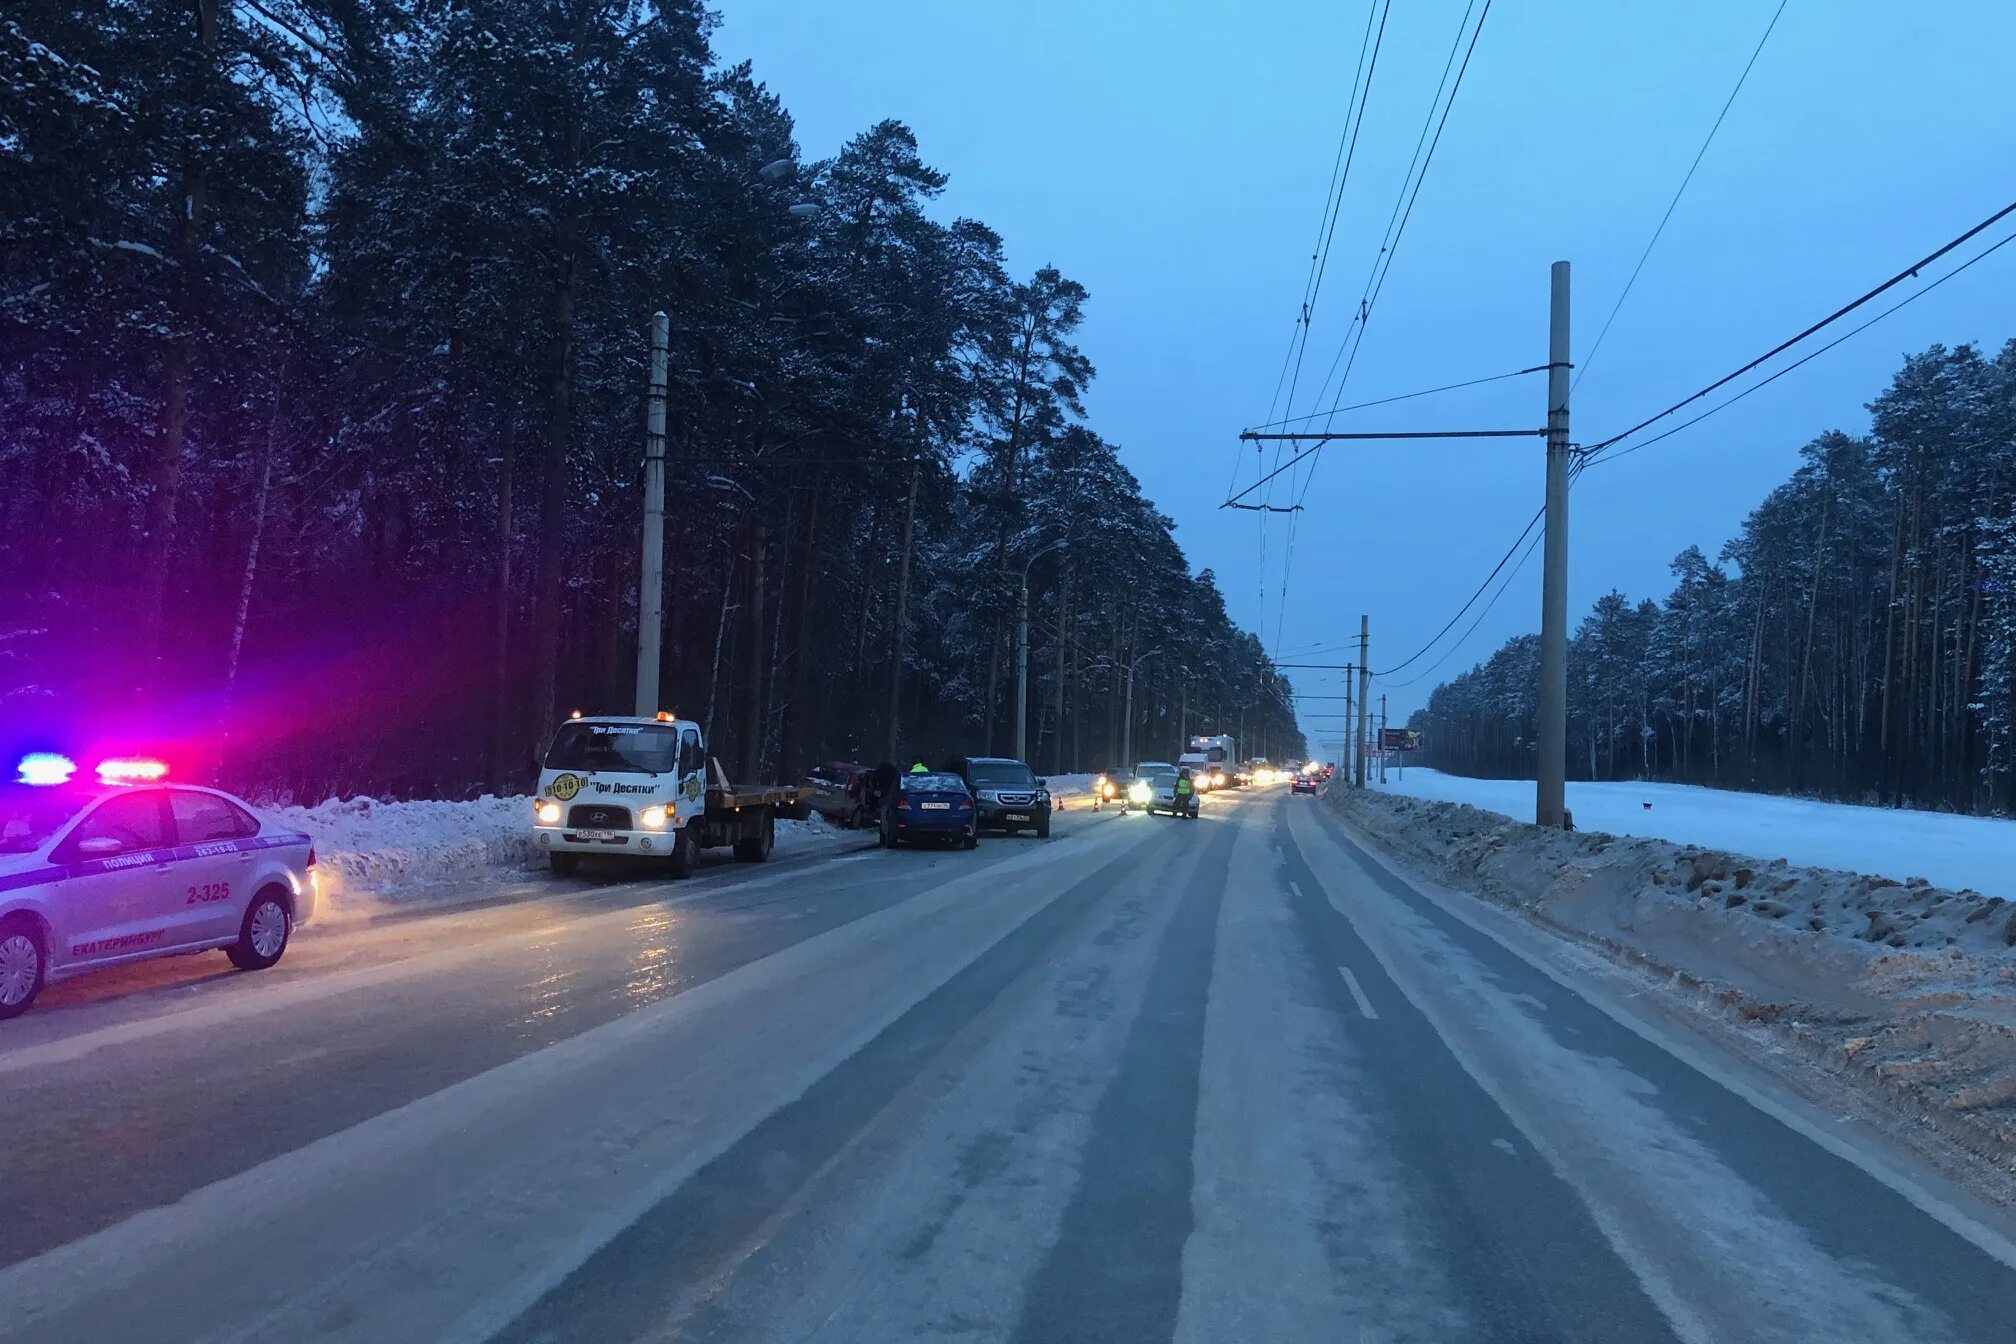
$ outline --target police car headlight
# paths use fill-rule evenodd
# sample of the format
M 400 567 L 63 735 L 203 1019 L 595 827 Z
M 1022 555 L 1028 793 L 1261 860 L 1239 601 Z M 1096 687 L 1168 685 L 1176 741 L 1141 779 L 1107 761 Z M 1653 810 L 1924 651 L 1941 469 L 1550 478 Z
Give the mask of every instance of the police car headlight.
M 562 818 L 562 808 L 560 802 L 542 799 L 535 804 L 535 818 L 538 823 L 544 825 L 558 825 Z
M 652 830 L 664 830 L 668 823 L 668 811 L 665 806 L 659 805 L 646 808 L 639 813 L 638 820 L 644 828 Z

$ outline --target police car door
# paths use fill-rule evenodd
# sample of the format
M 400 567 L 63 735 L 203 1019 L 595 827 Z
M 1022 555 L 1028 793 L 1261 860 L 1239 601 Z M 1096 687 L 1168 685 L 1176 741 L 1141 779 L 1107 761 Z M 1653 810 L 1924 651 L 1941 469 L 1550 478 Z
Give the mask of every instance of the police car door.
M 171 815 L 182 856 L 175 865 L 174 879 L 180 886 L 179 901 L 171 915 L 170 942 L 191 943 L 237 935 L 251 892 L 249 881 L 255 853 L 240 849 L 237 842 L 257 832 L 257 822 L 218 796 L 191 789 L 168 790 Z
M 52 860 L 67 867 L 56 901 L 64 923 L 59 958 L 66 963 L 104 960 L 174 945 L 170 928 L 170 891 L 174 882 L 174 839 L 164 791 L 149 789 L 113 795 L 97 804 L 73 829 L 52 854 Z

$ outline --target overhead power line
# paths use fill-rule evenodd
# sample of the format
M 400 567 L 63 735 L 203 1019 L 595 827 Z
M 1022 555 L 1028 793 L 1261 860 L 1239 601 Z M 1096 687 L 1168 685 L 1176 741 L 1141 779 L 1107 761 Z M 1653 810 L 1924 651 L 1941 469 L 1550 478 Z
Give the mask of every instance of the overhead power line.
M 1491 8 L 1491 0 L 1485 1 L 1459 67 L 1417 175 L 1414 176 L 1411 193 L 1404 178 L 1401 191 L 1406 201 L 1403 212 L 1396 197 L 1397 226 L 1389 218 L 1390 240 L 1384 243 L 1371 268 L 1355 319 L 1356 343 L 1351 341 L 1352 331 L 1347 329 L 1345 341 L 1339 348 L 1338 359 L 1343 360 L 1343 373 L 1337 385 L 1337 400 L 1341 401 L 1357 351 L 1361 348 L 1371 313 L 1376 306 L 1396 253 L 1431 165 Z M 1461 42 L 1463 29 L 1460 23 L 1455 41 Z M 1435 118 L 1435 105 L 1431 103 L 1429 117 Z M 1346 345 L 1351 351 L 1349 358 L 1343 359 Z M 1326 374 L 1324 390 L 1328 388 L 1329 378 Z M 1333 360 L 1332 371 L 1336 369 L 1338 360 Z M 1417 139 L 1417 154 L 1421 148 Z
M 1455 626 L 1485 592 L 1491 583 L 1512 559 L 1513 555 L 1536 529 L 1545 513 L 1544 506 L 1536 512 L 1516 539 L 1473 593 L 1433 638 L 1406 659 L 1383 672 L 1372 673 L 1376 677 L 1386 677 L 1404 669 L 1424 656 Z
M 1585 457 L 1592 458 L 1619 442 L 1674 414 L 1767 362 L 1917 274 L 1922 270 L 2016 211 L 2016 202 L 2012 202 L 1870 290 L 1730 373 L 1625 430 L 1585 449 Z
M 1256 430 L 1264 430 L 1412 399 L 1481 385 L 1547 371 L 1549 366 L 1543 364 L 1499 374 L 1452 383 L 1408 393 L 1385 397 L 1341 407 L 1268 421 L 1250 427 Z
M 1589 351 L 1582 359 L 1571 388 L 1571 394 L 1594 359 L 1688 186 L 1761 54 L 1789 0 L 1781 0 L 1674 194 L 1639 258 Z
M 1598 459 L 1592 455 L 1581 460 L 1595 466 L 1615 461 L 1667 439 L 1726 409 L 1880 322 L 1897 311 L 1923 297 L 2016 239 L 2016 233 L 2012 233 L 1930 283 L 1822 346 L 1721 403 L 1658 434 Z

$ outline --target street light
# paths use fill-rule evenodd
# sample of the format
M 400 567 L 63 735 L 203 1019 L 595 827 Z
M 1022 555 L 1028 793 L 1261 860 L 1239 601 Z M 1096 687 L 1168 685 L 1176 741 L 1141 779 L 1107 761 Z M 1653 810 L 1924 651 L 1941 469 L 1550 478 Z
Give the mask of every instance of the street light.
M 1132 738 L 1133 724 L 1133 697 L 1136 670 L 1141 663 L 1160 654 L 1162 650 L 1158 647 L 1138 654 L 1128 665 L 1125 698 L 1122 757 L 1121 766 L 1131 769 L 1134 763 Z
M 1029 644 L 1028 575 L 1035 559 L 1066 547 L 1069 541 L 1067 536 L 1034 551 L 1027 556 L 1019 574 L 1018 590 L 1017 661 L 1014 755 L 1017 760 L 1027 761 L 1027 691 Z

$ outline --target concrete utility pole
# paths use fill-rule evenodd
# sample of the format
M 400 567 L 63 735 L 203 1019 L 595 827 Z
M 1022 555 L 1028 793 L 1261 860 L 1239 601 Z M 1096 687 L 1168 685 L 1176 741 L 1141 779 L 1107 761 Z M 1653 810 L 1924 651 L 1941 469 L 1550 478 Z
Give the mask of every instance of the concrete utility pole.
M 1382 692 L 1379 720 L 1379 735 L 1378 739 L 1379 759 L 1379 783 L 1383 786 L 1386 782 L 1386 740 L 1387 718 L 1387 696 Z
M 1365 754 L 1369 693 L 1369 616 L 1361 614 L 1358 667 L 1358 693 L 1356 727 L 1357 749 L 1355 753 L 1355 786 L 1361 788 L 1365 785 Z
M 1016 698 L 1014 756 L 1017 760 L 1027 761 L 1027 743 L 1029 618 L 1028 578 L 1035 559 L 1067 546 L 1068 538 L 1060 539 L 1033 552 L 1026 559 L 1019 574 L 1016 649 Z
M 1541 827 L 1562 828 L 1565 822 L 1566 689 L 1570 351 L 1570 266 L 1566 260 L 1552 265 L 1547 413 L 1543 600 L 1540 647 L 1535 821 Z
M 1355 699 L 1355 690 L 1353 684 L 1353 670 L 1347 664 L 1345 679 L 1345 724 L 1343 732 L 1346 760 L 1342 762 L 1348 777 L 1351 769 L 1351 741 L 1353 734 L 1353 726 L 1356 722 L 1354 705 Z
M 663 617 L 663 580 L 666 404 L 668 371 L 669 316 L 661 310 L 652 317 L 650 374 L 647 392 L 647 426 L 644 463 L 644 497 L 635 696 L 635 714 L 640 717 L 654 716 L 660 706 L 660 663 Z

